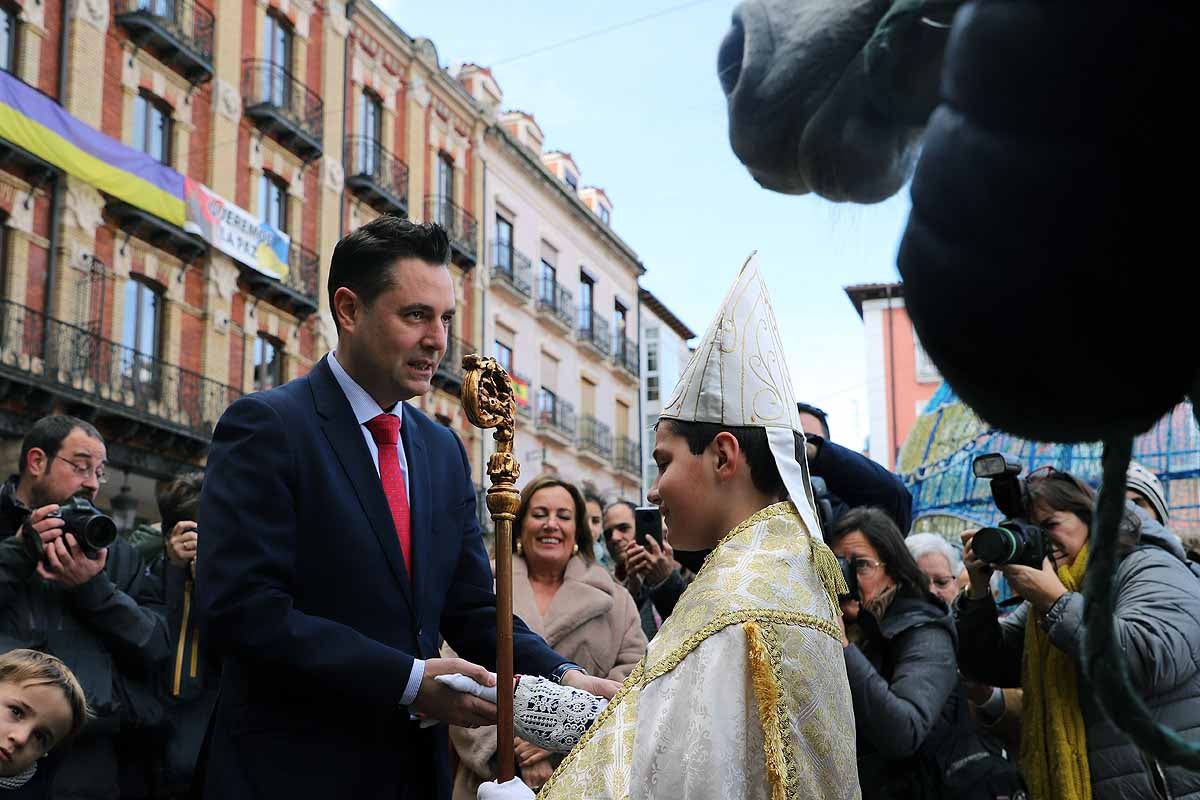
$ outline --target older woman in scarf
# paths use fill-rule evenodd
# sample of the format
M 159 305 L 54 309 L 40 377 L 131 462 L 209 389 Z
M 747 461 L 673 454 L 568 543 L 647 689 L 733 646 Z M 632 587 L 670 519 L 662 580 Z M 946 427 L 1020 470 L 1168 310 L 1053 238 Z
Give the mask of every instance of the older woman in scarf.
M 1088 538 L 1095 500 L 1094 490 L 1070 474 L 1051 469 L 1035 471 L 1026 482 L 1026 506 L 1031 520 L 1045 532 L 1049 553 L 1040 569 L 1011 564 L 1000 567 L 1011 587 L 1026 602 L 1001 620 L 988 584 L 994 569 L 974 554 L 974 530 L 962 534 L 970 584 L 956 602 L 961 667 L 967 676 L 991 685 L 1025 689 L 1020 764 L 1034 800 L 1119 800 L 1125 798 L 1200 798 L 1200 773 L 1169 767 L 1144 756 L 1109 720 L 1081 676 L 1083 599 L 1079 591 L 1088 566 Z M 1178 730 L 1187 739 L 1200 742 L 1200 583 L 1188 568 L 1178 538 L 1130 504 L 1122 526 L 1123 556 L 1114 578 L 1117 589 L 1115 625 L 1133 683 L 1158 721 Z

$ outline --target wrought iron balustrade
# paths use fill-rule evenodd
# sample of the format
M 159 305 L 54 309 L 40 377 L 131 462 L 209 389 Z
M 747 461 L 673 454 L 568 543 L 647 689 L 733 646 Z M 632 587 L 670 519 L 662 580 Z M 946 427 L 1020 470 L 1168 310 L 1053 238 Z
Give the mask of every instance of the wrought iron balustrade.
M 491 273 L 492 278 L 508 285 L 516 292 L 526 298 L 532 297 L 531 273 L 532 268 L 530 259 L 522 252 L 511 246 L 498 241 L 493 243 Z
M 278 138 L 287 146 L 309 161 L 319 157 L 323 150 L 324 105 L 320 95 L 294 76 L 283 66 L 268 60 L 246 59 L 243 63 L 242 93 L 245 112 L 270 134 Z
M 167 64 L 178 71 L 194 84 L 205 82 L 213 76 L 213 58 L 215 19 L 212 12 L 190 0 L 115 0 L 114 21 L 128 32 L 129 38 L 138 45 L 150 48 Z
M 611 429 L 606 425 L 600 422 L 594 416 L 583 416 L 579 421 L 577 445 L 580 451 L 592 453 L 605 460 L 611 459 L 613 454 L 613 440 Z
M 378 210 L 403 216 L 407 214 L 408 169 L 406 164 L 392 153 L 377 139 L 372 136 L 348 136 L 345 146 L 346 185 Z
M 639 352 L 637 342 L 624 335 L 618 335 L 613 356 L 614 362 L 632 376 L 640 375 Z
M 543 430 L 567 439 L 573 439 L 576 431 L 576 418 L 574 409 L 571 404 L 543 391 L 539 393 L 537 424 L 538 430 Z
M 556 321 L 568 329 L 574 328 L 575 320 L 575 313 L 572 294 L 555 280 L 543 277 L 539 281 L 538 285 L 537 306 L 539 311 L 545 311 Z
M 631 475 L 641 475 L 641 459 L 640 452 L 637 442 L 627 437 L 622 436 L 616 439 L 613 463 L 617 469 Z
M 478 224 L 474 216 L 448 198 L 429 194 L 425 199 L 425 221 L 437 223 L 446 229 L 452 249 L 452 260 L 464 266 L 473 266 L 476 262 Z
M 0 301 L 0 372 L 8 378 L 38 386 L 57 394 L 168 429 L 185 432 L 194 438 L 208 439 L 225 408 L 242 394 L 240 390 L 171 363 L 104 338 L 93 331 L 55 319 L 28 307 L 5 300 Z
M 593 310 L 581 309 L 577 334 L 581 342 L 592 347 L 603 355 L 608 356 L 612 350 L 612 338 L 608 320 L 601 314 Z

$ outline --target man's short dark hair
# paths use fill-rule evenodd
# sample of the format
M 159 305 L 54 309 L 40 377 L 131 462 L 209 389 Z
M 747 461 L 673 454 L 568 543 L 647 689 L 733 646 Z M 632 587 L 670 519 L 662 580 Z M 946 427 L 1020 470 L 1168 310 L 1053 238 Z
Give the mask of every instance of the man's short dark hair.
M 37 420 L 23 438 L 19 458 L 18 471 L 21 475 L 25 474 L 28 464 L 28 455 L 31 449 L 36 448 L 42 450 L 50 460 L 56 457 L 65 439 L 76 428 L 82 429 L 87 436 L 103 442 L 103 437 L 93 425 L 81 419 L 67 415 L 50 415 Z
M 157 501 L 161 522 L 162 531 L 164 538 L 168 536 L 178 522 L 186 520 L 195 521 L 198 517 L 200 498 L 203 482 L 203 473 L 193 472 L 182 476 L 170 482 L 157 496 Z
M 799 413 L 806 413 L 816 418 L 820 421 L 823 431 L 823 436 L 827 442 L 830 438 L 830 431 L 827 419 L 827 415 L 825 411 L 815 406 L 801 402 L 797 402 L 797 406 Z
M 328 292 L 331 311 L 334 307 L 333 298 L 337 288 L 345 287 L 353 291 L 364 304 L 369 305 L 391 285 L 391 265 L 398 259 L 417 258 L 432 264 L 446 264 L 449 257 L 449 243 L 445 228 L 435 223 L 417 223 L 392 215 L 384 215 L 358 228 L 340 240 L 334 248 L 328 279 Z M 335 326 L 339 324 L 333 311 Z
M 721 432 L 728 432 L 736 438 L 749 466 L 753 484 L 758 491 L 768 496 L 783 499 L 789 495 L 772 454 L 765 427 L 724 426 L 716 423 L 684 422 L 672 419 L 661 419 L 658 425 L 668 424 L 673 432 L 686 440 L 690 454 L 699 455 Z M 795 434 L 797 451 L 803 446 L 803 440 Z

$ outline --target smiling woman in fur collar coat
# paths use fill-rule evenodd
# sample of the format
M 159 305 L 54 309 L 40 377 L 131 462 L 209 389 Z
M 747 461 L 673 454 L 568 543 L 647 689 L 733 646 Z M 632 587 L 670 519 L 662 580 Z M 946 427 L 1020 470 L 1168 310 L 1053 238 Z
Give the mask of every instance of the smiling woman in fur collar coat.
M 542 476 L 524 488 L 514 524 L 513 593 L 514 613 L 560 654 L 592 674 L 623 682 L 645 653 L 647 644 L 633 597 L 596 563 L 584 499 L 577 487 L 552 476 Z M 450 727 L 450 737 L 459 760 L 454 787 L 454 800 L 475 800 L 478 784 L 496 777 L 496 727 L 472 729 Z M 516 749 L 520 777 L 534 790 L 544 784 L 561 758 L 518 739 Z

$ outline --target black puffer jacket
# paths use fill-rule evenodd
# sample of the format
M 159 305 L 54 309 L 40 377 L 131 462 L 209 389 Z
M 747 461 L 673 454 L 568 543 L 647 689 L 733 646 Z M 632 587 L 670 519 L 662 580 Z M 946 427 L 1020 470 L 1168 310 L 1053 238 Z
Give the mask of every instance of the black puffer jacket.
M 1156 522 L 1138 514 L 1135 523 L 1122 532 L 1128 551 L 1117 569 L 1115 625 L 1135 689 L 1142 695 L 1157 721 L 1176 730 L 1191 743 L 1200 742 L 1200 582 L 1185 563 L 1184 551 L 1177 538 Z M 1129 739 L 1112 724 L 1079 672 L 1079 695 L 1085 726 L 1094 800 L 1122 800 L 1129 798 L 1200 800 L 1200 773 L 1162 766 L 1145 758 Z M 957 625 L 962 646 L 960 662 L 964 673 L 988 684 L 1019 687 L 1025 628 L 1031 609 L 1027 603 L 1000 620 L 991 597 L 970 601 L 964 594 L 956 602 Z M 1048 634 L 1052 643 L 1082 665 L 1083 595 L 1069 592 L 1047 613 Z
M 939 797 L 940 786 L 933 774 L 931 753 L 925 751 L 953 736 L 956 714 L 950 703 L 958 682 L 955 651 L 956 633 L 946 606 L 939 600 L 897 596 L 879 621 L 864 609 L 858 618 L 862 641 L 845 649 L 845 658 L 856 718 L 860 783 L 864 800 Z

